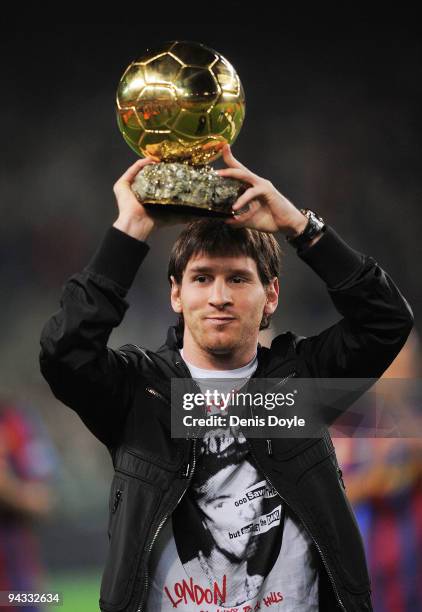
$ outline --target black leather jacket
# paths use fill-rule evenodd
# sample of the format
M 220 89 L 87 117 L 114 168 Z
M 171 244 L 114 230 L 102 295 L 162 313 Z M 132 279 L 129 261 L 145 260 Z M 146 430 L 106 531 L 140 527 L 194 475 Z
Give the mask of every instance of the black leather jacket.
M 100 607 L 105 612 L 132 612 L 144 610 L 148 588 L 148 559 L 158 532 L 189 486 L 196 464 L 196 443 L 194 439 L 173 439 L 170 434 L 170 385 L 172 377 L 191 377 L 177 349 L 181 343 L 174 328 L 169 329 L 166 343 L 155 352 L 133 345 L 126 345 L 117 350 L 106 347 L 112 329 L 120 324 L 129 305 L 125 297 L 148 250 L 148 246 L 111 226 L 92 259 L 83 271 L 70 277 L 64 286 L 59 311 L 52 315 L 42 330 L 40 361 L 41 370 L 56 397 L 77 412 L 87 427 L 109 449 L 115 470 L 109 498 L 109 550 L 101 586 Z M 412 311 L 394 283 L 373 259 L 351 248 L 329 226 L 319 241 L 298 255 L 326 282 L 328 293 L 341 317 L 338 322 L 315 336 L 303 338 L 289 332 L 277 336 L 269 348 L 258 346 L 258 367 L 254 377 L 282 378 L 286 376 L 375 378 L 379 377 L 401 349 L 413 325 Z M 258 466 L 292 511 L 303 522 L 318 550 L 320 561 L 320 609 L 325 612 L 339 609 L 354 612 L 371 611 L 370 583 L 361 535 L 345 491 L 329 431 L 325 429 L 324 435 L 318 438 L 251 439 L 247 441 Z

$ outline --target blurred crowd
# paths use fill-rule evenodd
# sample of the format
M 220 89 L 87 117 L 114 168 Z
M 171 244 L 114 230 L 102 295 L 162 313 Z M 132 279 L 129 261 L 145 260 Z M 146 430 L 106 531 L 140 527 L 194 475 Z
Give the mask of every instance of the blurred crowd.
M 421 609 L 422 600 L 422 440 L 419 420 L 419 429 L 415 428 L 413 437 L 382 437 L 338 437 L 333 439 L 346 488 L 346 495 L 353 506 L 365 545 L 372 584 L 375 612 L 409 612 Z M 422 363 L 421 346 L 416 333 L 412 333 L 402 351 L 384 374 L 385 379 L 420 379 Z M 420 403 L 414 411 L 420 414 Z M 397 415 L 402 409 L 398 406 Z

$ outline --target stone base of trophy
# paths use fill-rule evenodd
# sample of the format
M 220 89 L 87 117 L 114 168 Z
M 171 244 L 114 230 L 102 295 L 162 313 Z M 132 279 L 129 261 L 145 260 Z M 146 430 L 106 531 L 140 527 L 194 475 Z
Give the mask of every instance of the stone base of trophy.
M 167 163 L 162 162 L 145 166 L 137 175 L 132 185 L 132 189 L 139 201 L 148 206 L 164 206 L 173 212 L 187 213 L 200 216 L 232 217 L 232 205 L 250 185 L 235 179 L 220 176 L 209 166 L 195 167 L 182 162 Z

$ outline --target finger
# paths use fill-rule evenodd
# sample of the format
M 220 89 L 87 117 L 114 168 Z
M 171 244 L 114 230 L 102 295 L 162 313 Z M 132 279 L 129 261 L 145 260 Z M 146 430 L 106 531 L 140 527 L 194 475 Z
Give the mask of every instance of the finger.
M 256 198 L 259 194 L 260 190 L 256 187 L 251 187 L 245 191 L 236 201 L 232 206 L 232 211 L 237 211 L 241 209 L 252 200 Z
M 118 182 L 122 181 L 123 182 L 128 182 L 128 183 L 132 182 L 135 177 L 140 170 L 145 166 L 156 162 L 152 158 L 148 157 L 147 158 L 139 159 L 131 166 L 126 171 L 120 178 Z
M 224 219 L 224 220 L 226 224 L 234 226 L 239 225 L 238 221 L 239 220 L 232 217 L 230 218 L 228 218 Z
M 239 218 L 243 220 L 247 219 L 249 220 L 256 212 L 261 206 L 258 200 L 253 200 L 234 212 L 233 218 Z
M 231 218 L 226 221 L 231 225 L 240 227 L 247 226 L 257 211 L 261 206 L 258 201 L 254 200 L 249 204 L 247 209 L 243 212 L 239 214 L 239 213 L 235 215 Z
M 220 176 L 238 179 L 238 180 L 242 180 L 252 185 L 256 182 L 257 177 L 247 169 L 235 168 L 229 167 L 231 168 L 227 168 L 216 170 L 216 173 Z
M 248 227 L 248 220 L 244 220 L 243 215 L 242 216 L 225 219 L 225 222 L 229 225 L 235 227 Z
M 243 169 L 246 170 L 245 166 L 242 165 L 233 155 L 231 151 L 231 148 L 229 144 L 225 144 L 222 150 L 223 156 L 223 158 L 228 167 Z
M 240 215 L 236 215 L 225 219 L 225 222 L 230 225 L 241 227 L 243 226 L 244 217 L 244 213 Z

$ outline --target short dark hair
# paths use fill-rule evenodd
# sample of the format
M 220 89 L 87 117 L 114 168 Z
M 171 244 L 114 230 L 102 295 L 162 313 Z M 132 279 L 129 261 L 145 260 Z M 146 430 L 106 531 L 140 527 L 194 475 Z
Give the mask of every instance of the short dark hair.
M 234 228 L 221 219 L 207 219 L 194 221 L 188 224 L 178 237 L 172 249 L 168 266 L 168 279 L 171 286 L 171 276 L 173 276 L 178 284 L 181 284 L 183 275 L 189 261 L 193 256 L 204 254 L 210 256 L 234 256 L 245 255 L 250 257 L 255 261 L 259 277 L 264 287 L 268 286 L 272 279 L 280 274 L 282 251 L 276 239 L 272 234 L 246 228 Z M 260 325 L 260 331 L 269 327 L 271 315 L 264 315 Z M 182 333 L 184 324 L 183 315 L 179 315 L 178 331 Z

